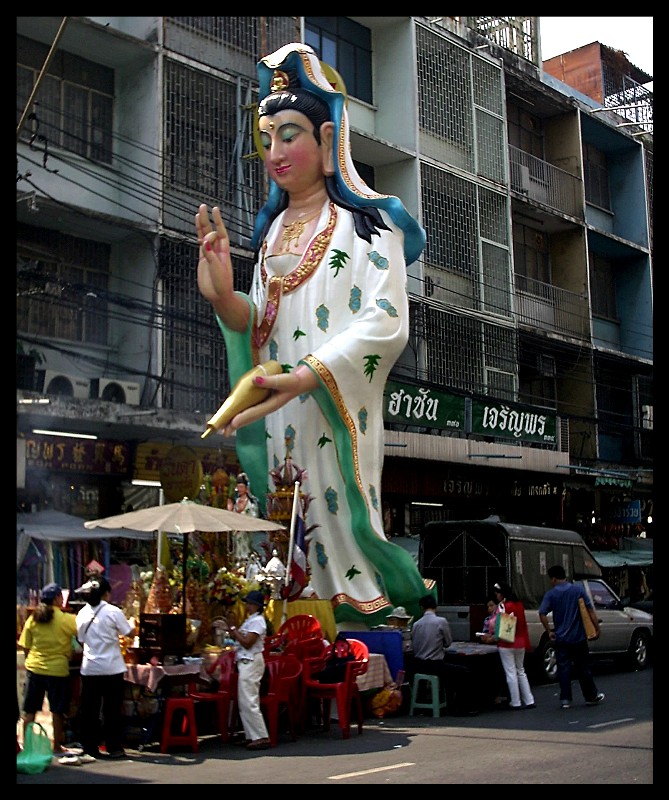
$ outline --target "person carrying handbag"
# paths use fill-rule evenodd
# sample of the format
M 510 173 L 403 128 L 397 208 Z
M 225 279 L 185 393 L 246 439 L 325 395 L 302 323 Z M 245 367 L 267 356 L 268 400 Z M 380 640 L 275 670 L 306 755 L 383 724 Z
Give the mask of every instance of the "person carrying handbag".
M 93 762 L 104 754 L 99 749 L 100 741 L 104 739 L 107 758 L 121 758 L 126 754 L 122 746 L 123 734 L 122 707 L 126 666 L 121 650 L 119 636 L 129 636 L 135 630 L 135 621 L 127 619 L 121 609 L 110 603 L 111 587 L 107 579 L 100 575 L 94 576 L 74 593 L 87 603 L 76 615 L 77 638 L 83 646 L 82 666 L 80 670 L 81 682 L 81 739 L 84 752 L 80 755 L 66 756 L 58 763 L 72 765 L 79 765 Z
M 524 666 L 525 651 L 531 649 L 524 607 L 515 594 L 509 584 L 503 583 L 496 583 L 493 588 L 497 604 L 497 614 L 506 614 L 513 615 L 516 619 L 515 639 L 511 642 L 505 641 L 490 634 L 481 637 L 481 641 L 485 643 L 496 643 L 509 692 L 509 706 L 512 710 L 531 709 L 536 708 L 535 701 Z
M 18 643 L 26 655 L 25 666 L 27 676 L 23 701 L 23 713 L 24 737 L 28 725 L 34 722 L 36 713 L 42 710 L 45 694 L 48 698 L 53 728 L 53 752 L 57 754 L 65 751 L 65 717 L 69 711 L 71 690 L 69 664 L 73 637 L 77 632 L 75 616 L 62 610 L 63 598 L 61 587 L 55 583 L 48 583 L 40 592 L 39 603 L 24 625 Z

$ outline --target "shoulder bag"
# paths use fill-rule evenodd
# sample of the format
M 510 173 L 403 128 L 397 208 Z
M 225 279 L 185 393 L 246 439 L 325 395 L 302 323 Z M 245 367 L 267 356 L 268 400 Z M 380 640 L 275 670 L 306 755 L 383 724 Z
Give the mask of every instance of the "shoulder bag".
M 495 636 L 498 640 L 512 644 L 515 640 L 517 620 L 514 614 L 509 614 L 504 611 L 503 604 L 500 604 L 499 610 L 495 618 Z
M 598 635 L 583 598 L 579 596 L 578 604 L 579 602 L 579 608 L 583 625 L 588 640 L 592 640 L 596 639 Z

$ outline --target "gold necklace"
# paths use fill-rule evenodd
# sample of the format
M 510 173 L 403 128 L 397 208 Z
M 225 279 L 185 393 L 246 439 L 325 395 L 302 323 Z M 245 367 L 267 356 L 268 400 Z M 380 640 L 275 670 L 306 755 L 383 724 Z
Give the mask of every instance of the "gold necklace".
M 288 252 L 290 249 L 290 245 L 294 240 L 296 248 L 299 244 L 299 241 L 304 232 L 305 226 L 320 214 L 320 208 L 317 212 L 304 219 L 297 219 L 287 224 L 281 223 L 284 229 L 281 240 L 281 252 Z

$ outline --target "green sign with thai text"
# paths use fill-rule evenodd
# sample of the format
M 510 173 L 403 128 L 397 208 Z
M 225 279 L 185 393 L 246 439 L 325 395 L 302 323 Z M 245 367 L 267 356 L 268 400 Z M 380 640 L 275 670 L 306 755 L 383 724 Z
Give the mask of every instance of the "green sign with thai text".
M 518 441 L 527 441 L 553 444 L 557 444 L 557 431 L 556 415 L 541 411 L 529 410 L 515 407 L 511 404 L 481 401 L 472 399 L 472 433 L 498 437 L 506 437 Z
M 452 395 L 434 389 L 392 381 L 387 381 L 384 393 L 384 421 L 438 429 L 465 431 L 465 398 Z

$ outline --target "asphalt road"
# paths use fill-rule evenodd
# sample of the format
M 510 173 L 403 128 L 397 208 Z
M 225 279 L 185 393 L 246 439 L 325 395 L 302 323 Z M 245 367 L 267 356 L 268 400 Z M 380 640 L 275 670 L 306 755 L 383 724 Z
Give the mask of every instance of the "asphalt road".
M 599 690 L 607 694 L 603 704 L 593 707 L 585 706 L 575 683 L 572 709 L 560 711 L 556 685 L 533 686 L 538 708 L 519 712 L 491 709 L 473 717 L 400 716 L 366 720 L 362 737 L 354 726 L 350 739 L 344 741 L 335 722 L 329 732 L 313 730 L 293 742 L 286 733 L 277 748 L 253 753 L 233 744 L 222 745 L 216 736 L 202 738 L 198 755 L 183 749 L 161 756 L 156 747 L 143 751 L 130 750 L 124 759 L 77 766 L 61 766 L 55 761 L 47 771 L 35 776 L 17 774 L 17 784 L 255 784 L 332 784 L 337 785 L 394 784 L 653 784 L 653 669 L 632 673 L 599 667 L 595 673 Z

